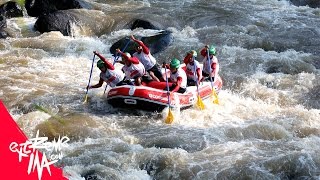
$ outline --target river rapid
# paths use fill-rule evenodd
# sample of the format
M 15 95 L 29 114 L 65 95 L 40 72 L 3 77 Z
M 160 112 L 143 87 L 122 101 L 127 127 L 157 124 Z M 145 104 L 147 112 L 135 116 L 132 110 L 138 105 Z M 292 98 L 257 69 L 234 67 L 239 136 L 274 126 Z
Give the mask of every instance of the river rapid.
M 28 137 L 34 137 L 37 130 L 43 135 L 51 139 L 66 135 L 71 139 L 67 146 L 62 148 L 63 157 L 56 165 L 61 168 L 69 179 L 197 179 L 320 179 L 320 9 L 303 6 L 297 7 L 284 0 L 191 0 L 171 1 L 149 0 L 138 1 L 130 0 L 98 0 L 89 2 L 97 10 L 81 10 L 93 19 L 91 23 L 73 27 L 73 37 L 63 36 L 59 31 L 41 34 L 33 29 L 36 18 L 27 17 L 7 19 L 9 33 L 14 37 L 0 40 L 0 98 Z M 170 125 L 163 123 L 168 111 L 154 113 L 114 108 L 105 101 L 103 87 L 89 91 L 89 103 L 83 104 L 93 56 L 95 49 L 109 59 L 114 59 L 108 49 L 121 37 L 133 35 L 152 36 L 160 31 L 139 29 L 132 30 L 123 27 L 134 18 L 147 20 L 162 28 L 173 32 L 175 42 L 164 51 L 154 55 L 159 63 L 168 62 L 175 57 L 182 60 L 186 52 L 192 49 L 198 50 L 208 43 L 217 47 L 217 57 L 220 63 L 220 74 L 225 84 L 219 94 L 220 105 L 213 104 L 211 100 L 205 100 L 206 109 L 202 111 L 192 108 L 181 111 L 174 110 L 174 122 Z M 91 80 L 93 84 L 98 83 L 99 71 L 95 66 Z M 100 19 L 102 13 L 109 17 L 110 26 L 104 26 L 105 22 Z M 97 32 L 109 32 L 102 35 Z

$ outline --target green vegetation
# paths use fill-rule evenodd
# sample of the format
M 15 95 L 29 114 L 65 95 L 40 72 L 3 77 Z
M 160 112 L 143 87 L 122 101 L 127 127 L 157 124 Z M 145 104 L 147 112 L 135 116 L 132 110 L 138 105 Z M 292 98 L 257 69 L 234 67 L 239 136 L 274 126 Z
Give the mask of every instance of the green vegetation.
M 25 5 L 25 0 L 16 0 L 14 1 L 18 3 L 16 4 L 18 4 L 22 7 L 26 6 Z

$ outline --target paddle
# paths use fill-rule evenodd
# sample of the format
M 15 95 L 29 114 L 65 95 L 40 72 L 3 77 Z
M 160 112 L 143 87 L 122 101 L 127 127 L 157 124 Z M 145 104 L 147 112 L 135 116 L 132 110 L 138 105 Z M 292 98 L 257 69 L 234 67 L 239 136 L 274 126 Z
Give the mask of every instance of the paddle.
M 171 113 L 170 100 L 170 96 L 169 85 L 168 80 L 166 67 L 165 67 L 166 83 L 167 90 L 168 102 L 168 109 L 169 107 L 168 116 L 166 118 L 165 123 L 170 124 L 173 122 L 174 118 L 172 111 Z
M 211 61 L 209 51 L 209 47 L 207 50 L 207 56 L 209 64 L 209 71 L 210 71 L 209 75 L 212 89 L 212 95 L 214 98 L 214 99 L 213 103 L 215 104 L 219 104 L 219 102 L 217 94 L 214 87 L 213 86 L 212 76 L 211 71 L 212 70 L 211 67 Z
M 91 70 L 90 73 L 89 80 L 86 92 L 85 96 L 84 101 L 83 103 L 87 103 L 88 96 L 88 92 L 91 79 L 93 69 L 95 57 L 95 54 L 94 54 L 92 62 Z
M 113 62 L 113 66 L 117 61 L 119 57 L 120 57 L 118 53 L 116 51 L 115 57 Z M 124 52 L 129 44 L 130 42 L 130 38 L 129 38 L 125 46 L 121 51 Z M 104 91 L 104 95 L 108 86 L 107 84 Z
M 194 74 L 196 82 L 197 90 L 197 104 L 196 102 L 197 107 L 201 110 L 205 109 L 205 107 L 200 95 L 199 91 L 198 78 L 197 74 L 197 70 L 195 62 L 195 59 L 193 55 L 192 58 L 194 63 L 193 67 L 194 65 Z

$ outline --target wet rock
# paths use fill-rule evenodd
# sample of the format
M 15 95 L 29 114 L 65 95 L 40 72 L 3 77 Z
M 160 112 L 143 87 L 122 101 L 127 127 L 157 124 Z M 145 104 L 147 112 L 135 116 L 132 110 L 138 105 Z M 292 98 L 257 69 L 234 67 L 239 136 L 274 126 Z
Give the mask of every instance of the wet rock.
M 17 17 L 21 17 L 23 16 L 23 12 L 21 7 L 15 2 L 11 1 L 5 3 L 0 6 L 0 14 L 8 18 Z
M 2 15 L 0 15 L 0 29 L 6 28 L 7 26 L 6 21 L 6 17 Z
M 282 72 L 282 67 L 281 66 L 273 65 L 271 66 L 270 66 L 267 68 L 266 73 L 270 74 L 274 73 L 278 73 Z
M 131 26 L 131 30 L 138 28 L 149 29 L 159 29 L 159 28 L 155 26 L 151 23 L 148 21 L 143 20 L 139 19 L 135 19 L 137 20 L 134 20 Z
M 84 176 L 85 180 L 99 180 L 99 178 L 97 174 L 96 175 L 94 170 L 91 170 L 82 175 L 83 178 Z
M 148 47 L 153 51 L 150 51 L 154 54 L 162 51 L 172 44 L 174 40 L 174 38 L 171 31 L 168 31 L 166 30 L 157 35 L 149 37 L 144 37 L 140 39 L 146 44 L 148 44 Z
M 41 15 L 50 13 L 54 12 L 58 10 L 77 9 L 84 8 L 90 8 L 90 5 L 84 1 L 80 0 L 26 0 L 25 3 L 25 7 L 29 16 L 36 17 L 40 16 Z
M 169 31 L 165 30 L 154 36 L 146 37 L 140 37 L 142 38 L 137 37 L 135 38 L 139 39 L 144 42 L 147 47 L 149 47 L 151 54 L 155 54 L 162 51 L 172 44 L 174 39 L 174 38 L 171 31 Z M 110 51 L 113 54 L 115 54 L 117 48 L 122 49 L 124 48 L 128 41 L 128 38 L 126 37 L 119 40 L 111 46 Z M 131 53 L 129 54 L 133 54 L 135 51 L 135 43 L 132 41 L 130 41 L 125 51 Z
M 113 24 L 113 19 L 106 15 L 100 11 L 83 9 L 69 9 L 67 10 L 60 10 L 52 13 L 41 15 L 37 20 L 34 25 L 35 29 L 41 33 L 53 31 L 60 31 L 63 35 L 68 36 L 72 36 L 80 34 L 87 36 L 97 35 L 98 36 L 110 32 Z M 95 22 L 101 22 L 98 24 Z
M 281 73 L 295 75 L 293 74 L 298 74 L 304 72 L 312 73 L 315 71 L 315 67 L 311 64 L 301 61 L 295 61 L 295 62 L 288 59 L 289 60 L 274 60 L 270 61 L 265 64 L 266 69 L 265 72 L 270 74 L 275 73 Z
M 35 126 L 33 130 L 34 134 L 39 130 L 42 136 L 48 137 L 49 141 L 51 141 L 54 139 L 58 139 L 58 137 L 66 136 L 70 139 L 71 143 L 72 141 L 76 141 L 82 138 L 86 137 L 96 137 L 100 136 L 91 130 L 99 126 L 98 123 L 91 118 L 85 115 L 73 113 L 67 113 L 69 114 L 63 116 L 51 114 L 52 113 L 48 112 L 52 115 L 50 118 Z
M 84 177 L 85 180 L 120 180 L 118 171 L 114 170 L 114 169 L 99 165 L 93 167 L 91 167 L 95 169 L 91 169 L 84 173 L 81 173 L 81 177 Z
M 312 8 L 319 8 L 320 6 L 320 1 L 318 0 L 290 0 L 291 3 L 296 6 L 308 6 Z
M 149 148 L 153 147 L 160 148 L 168 148 L 172 149 L 179 148 L 184 150 L 188 152 L 195 152 L 200 151 L 206 148 L 207 146 L 207 144 L 202 137 L 203 136 L 194 135 L 192 140 L 190 139 L 177 136 L 172 136 L 152 137 L 147 137 L 146 140 L 142 140 L 141 143 L 144 147 L 148 147 Z
M 179 148 L 183 148 L 181 147 L 185 144 L 188 144 L 181 138 L 176 136 L 172 136 L 170 137 L 162 137 L 150 139 L 143 145 L 145 146 L 151 148 L 149 147 L 164 148 L 172 148 L 170 149 Z
M 154 157 L 148 161 L 144 163 L 140 164 L 140 169 L 142 170 L 146 170 L 148 174 L 154 177 L 156 177 L 160 172 L 165 171 L 165 170 L 168 166 L 172 165 L 172 161 L 167 157 L 165 156 L 159 155 L 155 157 Z
M 9 37 L 9 35 L 6 31 L 0 30 L 0 38 L 4 39 L 8 37 Z
M 66 11 L 58 11 L 44 15 L 41 15 L 37 20 L 34 25 L 35 29 L 41 33 L 53 31 L 60 31 L 63 35 L 67 36 L 72 34 L 71 29 L 71 27 L 72 23 L 76 22 L 76 18 L 71 14 Z
M 0 15 L 0 38 L 2 38 L 3 39 L 8 37 L 9 36 L 7 32 L 4 30 L 2 29 L 7 27 L 6 21 L 6 17 L 2 15 Z

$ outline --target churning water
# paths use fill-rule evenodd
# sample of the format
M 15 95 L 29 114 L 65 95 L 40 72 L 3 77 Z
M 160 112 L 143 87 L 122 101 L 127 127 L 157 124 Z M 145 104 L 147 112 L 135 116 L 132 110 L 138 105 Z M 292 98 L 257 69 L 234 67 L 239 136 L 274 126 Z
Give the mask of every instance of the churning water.
M 73 26 L 74 37 L 67 37 L 58 32 L 40 34 L 33 30 L 34 18 L 28 17 L 8 19 L 8 29 L 14 37 L 0 40 L 0 97 L 19 124 L 29 137 L 33 137 L 39 128 L 41 135 L 53 138 L 61 135 L 68 136 L 71 140 L 63 151 L 64 156 L 58 165 L 70 179 L 261 179 L 320 179 L 320 173 L 320 25 L 320 9 L 303 6 L 298 7 L 291 5 L 287 1 L 269 0 L 192 0 L 170 1 L 151 0 L 135 1 L 131 0 L 111 1 L 90 1 L 97 10 L 80 10 L 87 18 L 81 27 Z M 147 20 L 163 29 L 172 31 L 175 39 L 173 44 L 164 51 L 154 55 L 159 62 L 168 61 L 174 57 L 182 59 L 187 51 L 194 49 L 198 50 L 206 44 L 214 44 L 217 48 L 220 65 L 220 73 L 224 81 L 223 89 L 219 94 L 220 105 L 216 105 L 210 101 L 205 101 L 206 109 L 202 111 L 193 108 L 179 112 L 174 112 L 175 119 L 172 125 L 164 124 L 164 117 L 167 112 L 153 113 L 116 109 L 106 103 L 103 94 L 104 88 L 89 90 L 90 101 L 86 104 L 82 103 L 88 81 L 94 49 L 110 59 L 113 58 L 109 51 L 110 46 L 119 39 L 130 34 L 148 36 L 158 31 L 141 29 L 131 30 L 125 25 L 136 18 Z M 99 71 L 96 67 L 93 72 L 92 83 L 98 83 Z

